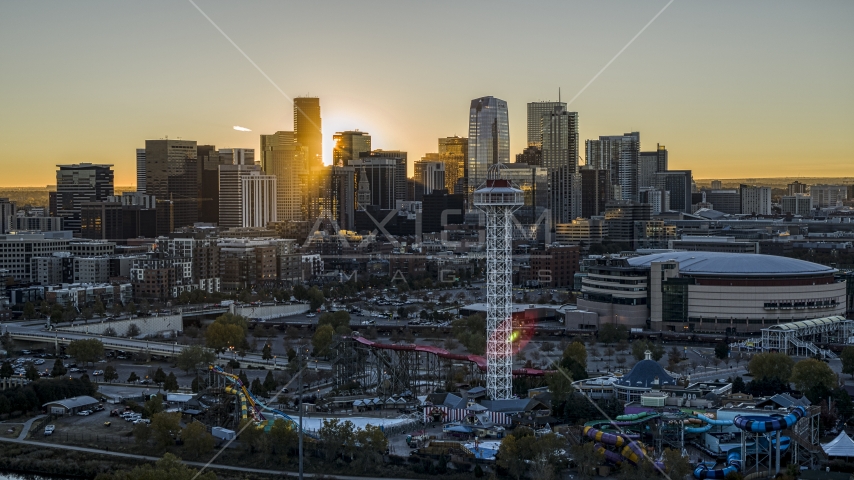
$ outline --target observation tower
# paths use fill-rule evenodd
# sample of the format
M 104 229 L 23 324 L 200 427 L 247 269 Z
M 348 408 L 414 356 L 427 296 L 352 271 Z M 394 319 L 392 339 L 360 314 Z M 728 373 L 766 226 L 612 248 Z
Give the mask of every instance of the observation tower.
M 511 181 L 501 178 L 501 166 L 493 165 L 487 173 L 487 180 L 473 193 L 473 203 L 476 208 L 484 212 L 486 219 L 486 282 L 487 310 L 486 325 L 487 393 L 492 400 L 512 398 L 512 256 L 513 212 L 524 204 L 523 192 L 512 185 Z

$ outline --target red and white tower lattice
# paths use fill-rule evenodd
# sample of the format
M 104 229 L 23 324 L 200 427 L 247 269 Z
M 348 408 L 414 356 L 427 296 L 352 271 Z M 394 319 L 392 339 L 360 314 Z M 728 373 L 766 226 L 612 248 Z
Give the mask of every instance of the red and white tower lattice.
M 487 393 L 492 400 L 512 398 L 512 262 L 513 212 L 524 204 L 524 196 L 521 190 L 513 186 L 509 180 L 501 179 L 501 169 L 498 164 L 489 168 L 486 182 L 473 193 L 473 205 L 485 213 L 486 219 L 486 243 L 487 345 L 486 349 L 487 365 Z

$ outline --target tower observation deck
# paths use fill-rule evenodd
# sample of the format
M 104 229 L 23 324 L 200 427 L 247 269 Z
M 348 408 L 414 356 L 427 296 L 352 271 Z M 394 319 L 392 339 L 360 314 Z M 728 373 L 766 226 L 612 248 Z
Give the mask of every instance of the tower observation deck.
M 501 178 L 501 169 L 497 164 L 489 169 L 486 182 L 473 193 L 473 203 L 476 208 L 484 212 L 486 219 L 486 278 L 487 313 L 486 324 L 487 394 L 492 399 L 507 399 L 512 397 L 512 254 L 513 212 L 524 204 L 524 196 L 521 190 L 513 186 L 510 181 Z

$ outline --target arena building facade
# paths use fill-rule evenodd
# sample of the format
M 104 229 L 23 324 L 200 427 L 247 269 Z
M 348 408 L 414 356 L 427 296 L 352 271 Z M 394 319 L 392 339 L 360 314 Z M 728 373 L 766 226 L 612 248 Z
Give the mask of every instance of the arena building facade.
M 579 311 L 597 314 L 587 316 L 585 321 L 595 318 L 599 326 L 605 323 L 617 323 L 632 328 L 646 328 L 654 330 L 735 333 L 759 332 L 763 328 L 776 324 L 846 314 L 846 281 L 837 277 L 837 269 L 806 261 L 771 255 L 736 253 L 673 251 L 635 257 L 614 257 L 601 259 L 588 268 L 588 274 L 582 281 L 582 297 L 577 301 Z

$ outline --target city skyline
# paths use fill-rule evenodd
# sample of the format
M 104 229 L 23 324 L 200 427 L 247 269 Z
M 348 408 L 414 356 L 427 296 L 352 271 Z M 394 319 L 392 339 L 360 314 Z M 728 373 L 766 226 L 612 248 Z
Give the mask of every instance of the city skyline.
M 559 87 L 565 103 L 584 90 L 566 109 L 579 112 L 579 141 L 619 132 L 639 131 L 672 152 L 671 169 L 691 169 L 698 178 L 783 175 L 838 176 L 854 174 L 845 140 L 854 120 L 854 97 L 844 85 L 854 66 L 843 61 L 854 39 L 844 20 L 854 14 L 854 5 L 837 1 L 811 5 L 793 3 L 712 5 L 675 1 L 631 43 L 632 37 L 668 3 L 648 3 L 503 5 L 499 12 L 480 11 L 476 5 L 457 6 L 446 35 L 433 36 L 431 27 L 442 9 L 414 6 L 404 9 L 391 4 L 337 5 L 340 14 L 329 18 L 315 5 L 273 5 L 262 15 L 260 6 L 202 2 L 197 5 L 289 96 L 319 96 L 323 113 L 323 160 L 330 164 L 334 132 L 358 129 L 372 134 L 374 148 L 404 150 L 416 158 L 435 151 L 436 138 L 468 134 L 466 108 L 472 99 L 490 95 L 508 102 L 511 158 L 526 147 L 526 103 L 557 100 Z M 0 88 L 11 94 L 0 116 L 0 137 L 7 172 L 1 186 L 43 186 L 51 183 L 55 163 L 115 163 L 117 185 L 134 185 L 134 151 L 148 139 L 179 138 L 225 147 L 259 149 L 259 133 L 293 130 L 293 106 L 190 3 L 132 5 L 86 2 L 44 10 L 28 3 L 3 5 L 1 38 L 14 47 L 0 54 L 7 68 L 0 72 Z M 478 39 L 465 25 L 482 16 L 493 22 L 496 37 L 482 52 L 502 56 L 502 74 L 476 70 L 463 55 L 446 55 Z M 344 41 L 339 24 L 358 24 L 369 17 L 395 23 L 408 33 L 391 43 L 380 31 L 363 30 L 355 43 L 365 55 L 340 55 Z M 197 72 L 215 64 L 218 75 L 147 75 L 158 62 Z M 329 75 L 358 65 L 393 66 L 400 75 Z M 275 18 L 322 18 L 327 22 L 294 22 L 292 28 L 261 36 L 252 33 L 269 29 Z M 536 18 L 542 34 L 530 39 L 516 29 L 518 18 Z M 548 72 L 532 75 L 529 66 L 550 59 Z M 35 150 L 31 146 L 48 130 L 54 141 Z M 604 9 L 611 10 L 607 22 L 588 21 Z M 310 31 L 318 34 L 311 45 L 301 48 Z M 559 45 L 583 45 L 569 53 Z M 169 35 L 148 36 L 153 27 Z M 312 62 L 313 69 L 299 69 L 300 62 Z M 417 95 L 419 109 L 406 108 Z M 455 69 L 466 74 L 450 77 L 445 72 Z M 424 68 L 441 60 L 442 69 Z M 605 66 L 588 88 L 583 87 Z M 233 130 L 238 124 L 252 132 Z M 167 6 L 174 14 L 160 15 Z

